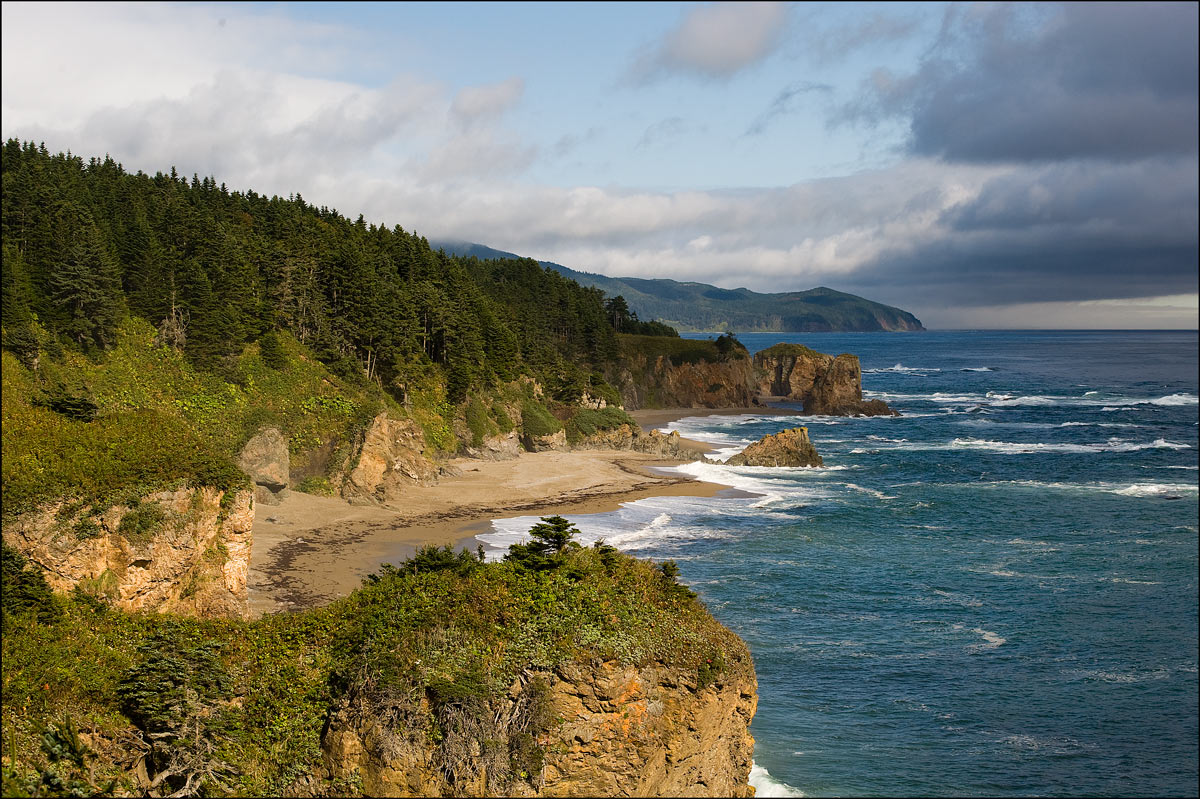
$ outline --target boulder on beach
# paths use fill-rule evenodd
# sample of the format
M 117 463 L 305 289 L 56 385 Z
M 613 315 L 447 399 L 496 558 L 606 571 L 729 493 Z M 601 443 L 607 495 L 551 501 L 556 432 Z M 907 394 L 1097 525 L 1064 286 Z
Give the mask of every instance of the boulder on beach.
M 767 436 L 750 445 L 741 453 L 732 457 L 727 461 L 727 465 L 744 466 L 796 467 L 801 466 L 823 466 L 823 461 L 809 438 L 807 427 L 797 427 Z

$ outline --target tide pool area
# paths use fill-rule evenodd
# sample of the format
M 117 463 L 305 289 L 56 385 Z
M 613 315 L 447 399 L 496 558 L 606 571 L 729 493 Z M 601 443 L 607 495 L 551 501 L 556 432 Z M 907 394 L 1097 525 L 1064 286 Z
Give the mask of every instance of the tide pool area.
M 805 423 L 825 468 L 755 468 L 696 463 L 675 467 L 687 475 L 741 489 L 752 496 L 660 497 L 633 502 L 612 513 L 575 517 L 584 543 L 600 538 L 639 557 L 673 560 L 716 617 L 748 641 L 760 679 L 754 781 L 761 795 L 1196 795 L 1197 783 L 1198 510 L 1197 337 L 1194 332 L 986 332 L 899 334 L 741 334 L 751 353 L 785 340 L 833 354 L 851 351 L 862 361 L 864 396 L 885 399 L 902 417 L 694 416 L 665 428 L 712 444 L 721 460 L 768 433 Z M 520 539 L 536 518 L 498 520 L 479 540 L 494 551 Z

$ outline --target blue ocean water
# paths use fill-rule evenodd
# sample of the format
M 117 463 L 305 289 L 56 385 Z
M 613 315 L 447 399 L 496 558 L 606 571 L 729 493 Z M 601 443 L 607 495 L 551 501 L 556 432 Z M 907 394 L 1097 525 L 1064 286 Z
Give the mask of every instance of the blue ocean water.
M 759 682 L 754 781 L 762 795 L 1196 795 L 1198 791 L 1198 397 L 1196 332 L 1001 332 L 896 334 L 741 334 L 752 353 L 782 340 L 861 357 L 865 396 L 882 398 L 904 414 L 898 418 L 693 417 L 668 427 L 712 443 L 724 457 L 765 434 L 806 423 L 826 468 L 773 469 L 689 463 L 679 470 L 754 494 L 711 498 L 656 498 L 630 503 L 617 512 L 574 518 L 587 540 L 600 537 L 641 557 L 678 560 L 684 577 L 721 621 L 746 639 L 754 656 Z M 492 547 L 506 547 L 537 519 L 498 520 L 482 539 Z

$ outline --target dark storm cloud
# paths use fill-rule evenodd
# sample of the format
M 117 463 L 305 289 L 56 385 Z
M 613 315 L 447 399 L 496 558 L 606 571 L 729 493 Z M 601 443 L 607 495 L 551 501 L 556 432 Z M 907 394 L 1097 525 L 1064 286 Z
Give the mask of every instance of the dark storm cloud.
M 1198 222 L 1197 162 L 1193 157 L 1126 164 L 1068 163 L 1021 169 L 988 180 L 973 199 L 944 211 L 938 223 L 945 234 L 910 251 L 884 253 L 858 277 L 863 285 L 901 285 L 927 299 L 967 306 L 1043 301 L 1069 301 L 1149 297 L 1197 292 Z
M 1080 157 L 1123 160 L 1197 152 L 1198 5 L 1194 3 L 1069 3 L 1061 6 L 1019 5 L 952 7 L 947 13 L 940 38 L 923 59 L 917 72 L 904 77 L 877 71 L 862 99 L 843 110 L 842 119 L 875 120 L 897 116 L 911 118 L 911 147 L 914 153 L 967 161 L 1047 161 Z

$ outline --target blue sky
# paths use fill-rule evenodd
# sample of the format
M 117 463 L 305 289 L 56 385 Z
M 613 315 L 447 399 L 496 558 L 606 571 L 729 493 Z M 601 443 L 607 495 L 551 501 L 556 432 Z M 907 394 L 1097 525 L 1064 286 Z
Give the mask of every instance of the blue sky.
M 1197 4 L 500 4 L 3 4 L 3 134 L 87 155 L 109 153 L 132 169 L 209 174 L 235 188 L 290 194 L 439 239 L 464 239 L 604 274 L 665 277 L 776 292 L 826 285 L 910 309 L 931 327 L 1197 327 Z

